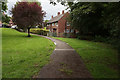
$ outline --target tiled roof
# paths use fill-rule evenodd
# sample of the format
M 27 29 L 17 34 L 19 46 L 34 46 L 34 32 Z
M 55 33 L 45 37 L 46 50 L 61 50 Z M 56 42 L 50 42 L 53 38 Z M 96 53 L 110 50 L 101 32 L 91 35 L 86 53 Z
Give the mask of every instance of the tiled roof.
M 52 18 L 52 19 L 47 22 L 47 23 L 51 23 L 56 22 L 62 18 L 64 14 L 61 14 L 57 16 Z

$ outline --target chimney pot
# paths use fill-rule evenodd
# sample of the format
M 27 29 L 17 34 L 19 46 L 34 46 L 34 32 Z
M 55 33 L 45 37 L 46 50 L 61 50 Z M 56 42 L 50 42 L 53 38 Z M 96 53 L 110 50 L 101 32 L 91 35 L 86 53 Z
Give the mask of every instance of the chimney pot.
M 53 14 L 52 17 L 53 19 Z
M 60 12 L 58 12 L 58 15 L 60 15 Z
M 62 14 L 64 14 L 64 10 L 63 9 Z

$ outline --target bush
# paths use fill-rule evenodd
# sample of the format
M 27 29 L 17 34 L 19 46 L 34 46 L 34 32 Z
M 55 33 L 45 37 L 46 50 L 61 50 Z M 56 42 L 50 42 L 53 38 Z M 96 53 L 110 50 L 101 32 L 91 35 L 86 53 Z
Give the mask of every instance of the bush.
M 77 38 L 77 34 L 74 33 L 70 33 L 70 38 Z
M 97 34 L 94 38 L 94 36 L 82 35 L 79 36 L 78 34 L 77 38 L 83 40 L 88 40 L 98 42 L 107 42 L 107 44 L 109 39 L 101 36 L 97 36 Z
M 31 31 L 29 32 L 36 34 L 47 36 L 47 35 L 49 31 L 49 30 L 37 28 L 33 28 L 29 30 Z
M 106 42 L 107 40 L 108 39 L 101 36 L 95 36 L 94 40 L 92 41 L 101 42 Z
M 117 39 L 113 38 L 115 39 L 110 39 L 109 42 L 111 44 L 117 49 L 120 54 L 120 39 Z
M 83 40 L 93 40 L 93 37 L 91 36 L 84 36 L 86 35 L 82 36 L 83 35 L 79 36 L 78 34 L 77 38 Z
M 63 37 L 68 38 L 76 38 L 78 36 L 74 33 L 63 33 Z
M 10 28 L 12 26 L 8 26 L 8 23 L 4 23 L 6 22 L 2 23 L 2 27 L 5 28 Z
M 55 32 L 49 32 L 47 36 L 50 36 L 57 37 L 57 33 Z
M 53 37 L 57 37 L 57 33 L 55 32 L 53 32 L 52 35 Z
M 65 33 L 64 32 L 63 37 L 68 38 L 70 37 L 70 33 Z

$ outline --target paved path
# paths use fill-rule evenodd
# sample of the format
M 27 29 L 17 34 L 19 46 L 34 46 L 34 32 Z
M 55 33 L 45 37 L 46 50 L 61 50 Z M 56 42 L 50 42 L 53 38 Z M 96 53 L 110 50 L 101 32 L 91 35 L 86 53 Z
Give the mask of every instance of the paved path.
M 92 78 L 91 74 L 89 72 L 86 68 L 81 58 L 75 50 L 66 43 L 59 40 L 44 36 L 41 36 L 51 40 L 56 44 L 56 48 L 55 49 L 51 55 L 51 59 L 49 64 L 45 65 L 40 71 L 37 77 L 35 78 Z

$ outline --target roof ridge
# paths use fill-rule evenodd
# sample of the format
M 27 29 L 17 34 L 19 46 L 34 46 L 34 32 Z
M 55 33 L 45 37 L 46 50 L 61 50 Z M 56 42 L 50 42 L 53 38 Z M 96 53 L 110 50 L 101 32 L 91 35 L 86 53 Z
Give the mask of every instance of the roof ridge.
M 47 22 L 50 23 L 56 22 L 62 18 L 66 13 L 62 14 L 60 14 L 54 17 Z
M 61 14 L 58 15 L 52 18 L 54 18 L 58 16 L 63 15 Z

